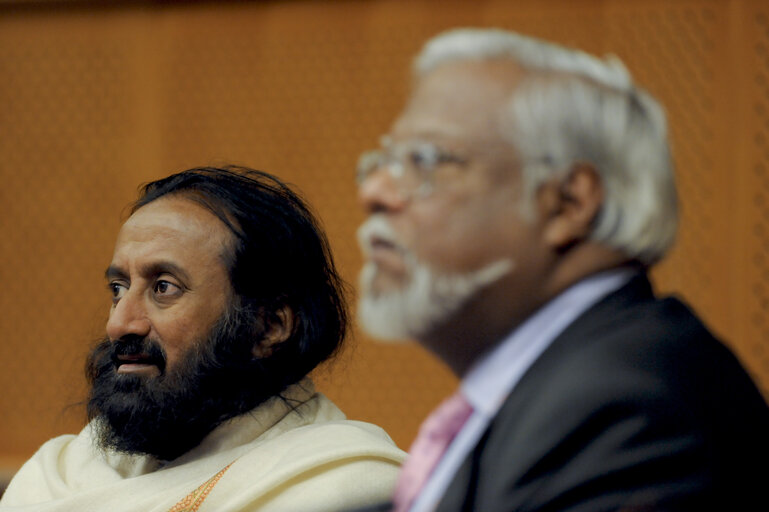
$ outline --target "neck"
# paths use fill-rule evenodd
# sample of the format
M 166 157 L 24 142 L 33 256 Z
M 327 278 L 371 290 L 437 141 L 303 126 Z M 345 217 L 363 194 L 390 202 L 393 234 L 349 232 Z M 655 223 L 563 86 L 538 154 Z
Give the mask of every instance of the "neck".
M 634 264 L 617 251 L 590 243 L 586 243 L 557 258 L 545 271 L 519 274 L 515 272 L 495 285 L 483 289 L 454 315 L 419 339 L 420 343 L 446 363 L 457 377 L 462 378 L 479 358 L 498 344 L 511 332 L 541 307 L 572 285 L 589 276 L 613 268 Z
M 507 304 L 507 298 L 503 295 L 504 288 L 483 290 L 460 309 L 457 313 L 418 339 L 419 343 L 438 357 L 447 365 L 457 377 L 462 378 L 482 355 L 497 345 L 539 305 L 539 301 L 529 302 L 531 310 L 520 314 L 507 314 L 509 308 L 500 308 L 500 304 Z

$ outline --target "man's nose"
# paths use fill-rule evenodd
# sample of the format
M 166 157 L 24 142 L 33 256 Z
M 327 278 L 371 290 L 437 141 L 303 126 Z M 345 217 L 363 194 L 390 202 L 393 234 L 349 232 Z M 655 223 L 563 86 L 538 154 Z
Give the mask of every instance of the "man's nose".
M 402 209 L 408 203 L 408 195 L 404 193 L 398 181 L 391 173 L 385 165 L 371 172 L 359 185 L 358 190 L 358 197 L 362 206 L 367 213 L 392 212 Z
M 111 309 L 106 328 L 106 333 L 110 340 L 117 340 L 129 335 L 133 335 L 145 337 L 149 334 L 151 326 L 148 316 L 141 297 L 138 293 L 135 294 L 128 290 Z

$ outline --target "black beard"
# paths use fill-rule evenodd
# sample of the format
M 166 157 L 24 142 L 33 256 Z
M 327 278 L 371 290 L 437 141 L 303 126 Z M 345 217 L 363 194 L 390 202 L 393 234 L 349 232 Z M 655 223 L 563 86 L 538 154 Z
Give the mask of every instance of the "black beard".
M 263 366 L 265 360 L 255 359 L 252 353 L 256 334 L 252 314 L 236 311 L 227 311 L 212 329 L 207 339 L 192 341 L 188 350 L 174 368 L 165 372 L 165 355 L 157 340 L 134 336 L 111 342 L 105 338 L 93 350 L 87 360 L 86 373 L 91 389 L 87 406 L 88 419 L 93 421 L 99 447 L 132 454 L 148 454 L 163 460 L 173 460 L 194 447 L 217 426 L 228 419 L 247 412 L 280 391 Z M 117 354 L 141 352 L 148 354 L 162 372 L 157 378 L 117 373 Z

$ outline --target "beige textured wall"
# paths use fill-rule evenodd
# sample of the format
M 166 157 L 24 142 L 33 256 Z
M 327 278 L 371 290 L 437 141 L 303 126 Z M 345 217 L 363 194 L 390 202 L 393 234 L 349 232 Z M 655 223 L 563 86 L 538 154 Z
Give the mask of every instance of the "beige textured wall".
M 53 2 L 38 4 L 0 3 L 0 333 L 0 467 L 12 468 L 51 436 L 82 427 L 82 361 L 91 340 L 101 336 L 109 302 L 102 275 L 110 258 L 123 207 L 133 198 L 138 184 L 192 166 L 234 162 L 273 172 L 299 187 L 322 217 L 344 277 L 353 284 L 361 261 L 353 235 L 362 218 L 354 194 L 353 174 L 357 153 L 376 144 L 408 93 L 408 62 L 426 38 L 446 28 L 464 25 L 505 27 L 622 58 L 641 83 L 664 101 L 669 112 L 683 205 L 680 241 L 671 256 L 654 274 L 660 289 L 683 293 L 719 334 L 723 334 L 769 394 L 769 27 L 769 5 L 757 0 L 612 1 L 608 0 L 428 1 L 371 0 L 208 3 L 131 2 L 107 7 Z M 319 385 L 353 417 L 381 423 L 401 446 L 408 447 L 422 418 L 456 383 L 448 371 L 418 347 L 376 345 L 356 331 L 346 352 L 334 366 L 318 374 Z

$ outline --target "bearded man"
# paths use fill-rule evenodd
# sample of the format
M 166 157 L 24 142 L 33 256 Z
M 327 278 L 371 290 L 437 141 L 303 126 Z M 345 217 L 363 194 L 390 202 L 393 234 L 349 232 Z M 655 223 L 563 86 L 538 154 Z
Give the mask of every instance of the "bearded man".
M 745 510 L 768 510 L 761 468 L 769 456 L 769 408 L 739 362 L 678 298 L 656 298 L 646 274 L 673 243 L 677 221 L 677 202 L 664 113 L 657 101 L 637 86 L 617 58 L 604 59 L 511 32 L 467 29 L 443 33 L 427 43 L 415 62 L 415 87 L 406 105 L 379 149 L 363 157 L 358 171 L 359 197 L 369 217 L 359 232 L 365 257 L 359 313 L 365 329 L 380 338 L 414 339 L 441 358 L 461 380 L 460 390 L 426 420 L 405 464 L 394 495 L 395 511 L 555 512 Z
M 0 510 L 39 511 L 335 511 L 385 498 L 391 491 L 402 454 L 383 431 L 374 425 L 348 420 L 335 405 L 314 389 L 306 374 L 337 351 L 345 336 L 347 315 L 342 283 L 336 271 L 325 236 L 303 201 L 274 176 L 243 168 L 197 168 L 147 184 L 120 231 L 106 277 L 112 302 L 104 340 L 90 353 L 85 370 L 92 389 L 87 404 L 89 423 L 78 436 L 62 436 L 45 443 L 14 477 L 0 503 Z

